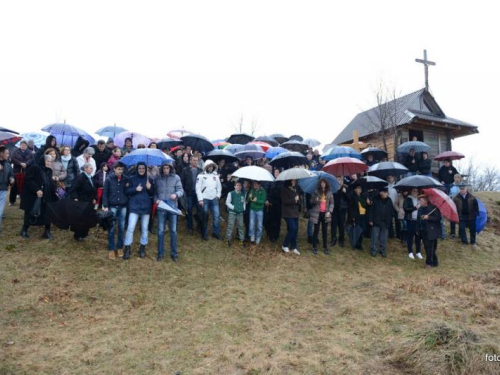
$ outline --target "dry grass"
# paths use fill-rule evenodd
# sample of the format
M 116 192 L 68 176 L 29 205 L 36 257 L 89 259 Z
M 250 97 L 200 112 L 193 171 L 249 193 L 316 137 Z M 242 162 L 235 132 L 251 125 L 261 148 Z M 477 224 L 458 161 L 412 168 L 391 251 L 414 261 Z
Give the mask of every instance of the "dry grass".
M 500 241 L 494 225 L 479 237 L 477 249 L 460 246 L 457 241 L 440 242 L 438 252 L 440 268 L 425 270 L 422 261 L 409 261 L 400 242 L 391 242 L 387 259 L 371 258 L 366 251 L 362 253 L 336 247 L 330 256 L 313 256 L 304 240 L 305 225 L 301 225 L 301 257 L 285 255 L 267 243 L 258 249 L 226 248 L 212 239 L 207 243 L 185 234 L 183 221 L 180 226 L 180 264 L 154 262 L 155 238 L 151 242 L 147 259 L 141 261 L 136 255 L 128 262 L 106 260 L 105 237 L 102 233 L 81 244 L 75 243 L 68 232 L 55 231 L 55 241 L 39 240 L 40 229 L 30 229 L 31 238 L 23 241 L 18 235 L 22 216 L 17 208 L 7 208 L 0 248 L 0 374 L 21 373 L 77 374 L 100 373 L 264 374 L 305 373 L 341 374 L 499 374 L 500 363 L 485 363 L 484 354 L 500 354 Z M 499 194 L 480 195 L 495 215 L 493 223 L 500 217 Z

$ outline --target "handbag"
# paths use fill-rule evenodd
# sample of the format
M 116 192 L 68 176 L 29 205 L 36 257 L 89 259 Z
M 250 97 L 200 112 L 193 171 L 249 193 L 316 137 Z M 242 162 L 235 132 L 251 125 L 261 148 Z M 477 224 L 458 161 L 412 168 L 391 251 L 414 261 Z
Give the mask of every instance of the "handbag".
M 41 215 L 41 210 L 42 198 L 38 197 L 37 198 L 30 212 L 30 223 L 34 225 L 37 221 L 38 219 Z
M 56 195 L 59 200 L 63 199 L 66 195 L 65 185 L 64 182 L 60 181 L 57 181 L 56 184 L 56 192 L 55 190 Z

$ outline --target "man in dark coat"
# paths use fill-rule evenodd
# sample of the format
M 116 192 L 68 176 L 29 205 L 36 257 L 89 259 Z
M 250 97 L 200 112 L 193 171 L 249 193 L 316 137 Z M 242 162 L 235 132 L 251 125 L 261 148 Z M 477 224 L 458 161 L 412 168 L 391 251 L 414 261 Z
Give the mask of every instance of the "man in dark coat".
M 362 193 L 362 186 L 358 183 L 352 183 L 351 186 L 353 190 L 349 195 L 348 218 L 348 223 L 353 226 L 361 228 L 362 232 L 365 232 L 366 228 L 366 221 L 367 211 L 368 207 L 366 197 Z M 363 250 L 362 243 L 363 237 L 362 233 L 357 240 L 355 244 L 354 248 L 358 250 Z
M 34 153 L 28 149 L 27 141 L 21 140 L 20 147 L 15 150 L 12 155 L 11 158 L 14 168 L 13 173 L 18 175 L 17 177 L 20 181 L 24 181 L 25 176 L 27 167 L 31 164 L 34 158 Z M 17 195 L 22 193 L 22 186 L 18 186 L 17 180 L 11 187 L 9 202 L 12 206 L 16 201 Z
M 379 196 L 375 197 L 369 210 L 368 217 L 369 224 L 372 228 L 371 235 L 371 256 L 375 257 L 379 252 L 384 259 L 386 256 L 386 249 L 388 234 L 388 229 L 391 224 L 394 211 L 393 202 L 388 196 L 388 188 L 386 187 L 379 190 Z
M 428 158 L 428 153 L 426 152 L 422 152 L 422 158 L 419 160 L 418 165 L 418 171 L 420 175 L 431 176 L 432 160 Z
M 334 195 L 334 210 L 332 218 L 331 227 L 331 241 L 330 245 L 333 247 L 337 243 L 337 239 L 338 239 L 339 247 L 344 247 L 345 229 L 345 224 L 347 216 L 347 212 L 349 204 L 347 193 L 347 185 L 345 185 L 343 177 L 337 177 L 340 187 L 338 191 Z M 338 237 L 337 236 L 337 227 L 338 229 Z
M 428 197 L 422 194 L 419 198 L 420 208 L 418 209 L 417 220 L 417 224 L 420 236 L 423 240 L 424 246 L 426 253 L 426 267 L 429 268 L 438 266 L 437 249 L 438 239 L 442 237 L 441 218 L 441 213 L 436 207 L 428 202 Z
M 107 148 L 105 143 L 103 140 L 99 140 L 96 145 L 91 146 L 95 151 L 95 155 L 94 153 L 93 157 L 96 163 L 96 166 L 101 166 L 103 162 L 104 163 L 107 163 L 112 154 L 112 151 L 111 151 Z
M 13 185 L 15 181 L 14 179 L 14 175 L 9 159 L 9 150 L 4 146 L 0 146 L 0 232 L 3 214 L 7 197 L 7 193 L 8 187 Z
M 186 219 L 188 232 L 191 234 L 193 233 L 193 209 L 196 207 L 198 213 L 198 199 L 196 193 L 196 180 L 199 174 L 204 171 L 198 167 L 198 157 L 193 155 L 190 159 L 190 166 L 184 167 L 181 173 L 181 181 L 184 191 L 185 195 L 186 209 Z
M 410 149 L 408 154 L 406 156 L 404 164 L 408 169 L 409 171 L 409 175 L 415 175 L 417 174 L 419 161 L 414 149 Z
M 466 185 L 462 184 L 459 185 L 460 191 L 453 199 L 459 215 L 459 233 L 462 243 L 467 245 L 469 243 L 467 238 L 466 229 L 469 228 L 470 234 L 470 245 L 476 245 L 476 219 L 479 214 L 479 208 L 477 200 L 475 196 L 468 192 Z
M 439 169 L 438 176 L 439 181 L 444 185 L 445 185 L 447 194 L 448 194 L 451 187 L 454 182 L 454 176 L 459 173 L 458 172 L 456 168 L 451 164 L 451 161 L 452 160 L 449 159 L 445 160 L 444 165 Z

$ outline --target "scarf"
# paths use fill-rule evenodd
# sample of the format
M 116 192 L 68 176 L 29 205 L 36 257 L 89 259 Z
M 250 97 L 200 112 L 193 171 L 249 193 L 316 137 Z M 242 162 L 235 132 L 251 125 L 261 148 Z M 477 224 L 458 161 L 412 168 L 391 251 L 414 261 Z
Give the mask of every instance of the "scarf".
M 72 156 L 71 155 L 67 155 L 67 156 L 62 155 L 61 158 L 61 162 L 62 162 L 65 169 L 68 169 L 68 165 L 70 160 L 71 160 Z

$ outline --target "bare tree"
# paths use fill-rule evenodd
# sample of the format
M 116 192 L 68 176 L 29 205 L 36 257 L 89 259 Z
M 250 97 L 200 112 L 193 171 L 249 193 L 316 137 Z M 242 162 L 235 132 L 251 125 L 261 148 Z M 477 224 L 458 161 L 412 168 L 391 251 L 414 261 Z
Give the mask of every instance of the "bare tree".
M 500 172 L 497 167 L 489 165 L 484 165 L 475 161 L 474 156 L 465 161 L 461 160 L 457 165 L 457 168 L 465 178 L 467 184 L 471 186 L 474 191 L 500 191 Z
M 258 122 L 256 118 L 253 118 L 252 121 L 250 130 L 251 130 L 250 134 L 253 135 L 255 135 L 258 130 Z
M 495 167 L 488 165 L 482 170 L 477 182 L 477 191 L 496 191 L 500 190 L 500 171 Z
M 249 133 L 253 135 L 258 131 L 258 122 L 256 118 L 253 118 L 250 125 L 246 126 L 245 123 L 243 114 L 242 113 L 240 117 L 238 121 L 239 122 L 233 123 L 232 127 L 236 133 L 244 133 L 244 131 L 247 127 L 249 129 Z

